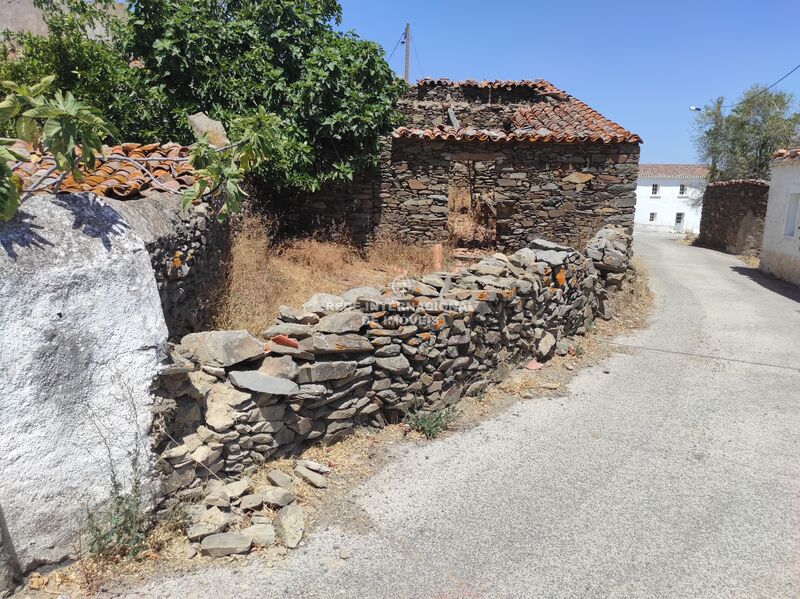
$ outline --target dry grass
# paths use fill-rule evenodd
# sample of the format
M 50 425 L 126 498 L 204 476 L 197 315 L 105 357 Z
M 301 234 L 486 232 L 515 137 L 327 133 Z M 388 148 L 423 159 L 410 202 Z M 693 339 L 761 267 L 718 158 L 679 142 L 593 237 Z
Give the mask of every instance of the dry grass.
M 452 245 L 465 245 L 471 247 L 476 246 L 490 246 L 494 244 L 495 240 L 495 231 L 494 227 L 485 226 L 478 221 L 473 213 L 467 214 L 454 214 L 449 217 L 448 222 L 448 228 L 450 235 Z
M 435 270 L 435 256 L 432 248 L 416 246 L 390 239 L 378 239 L 366 252 L 360 252 L 350 245 L 306 238 L 278 244 L 273 241 L 271 222 L 260 217 L 250 215 L 243 217 L 233 241 L 228 289 L 221 299 L 213 326 L 219 329 L 246 329 L 257 335 L 273 323 L 280 305 L 300 306 L 314 293 L 337 293 L 359 286 L 386 286 L 395 276 L 414 276 Z M 450 268 L 450 250 L 445 246 L 442 253 L 443 268 Z
M 760 265 L 760 257 L 752 255 L 737 255 L 736 257 L 749 267 L 752 268 L 758 269 Z

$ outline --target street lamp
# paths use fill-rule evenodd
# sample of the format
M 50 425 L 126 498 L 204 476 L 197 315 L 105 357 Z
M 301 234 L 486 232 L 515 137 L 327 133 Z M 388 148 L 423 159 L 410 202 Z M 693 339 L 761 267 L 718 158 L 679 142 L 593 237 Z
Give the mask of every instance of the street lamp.
M 689 107 L 690 111 L 702 112 L 702 109 L 693 105 Z

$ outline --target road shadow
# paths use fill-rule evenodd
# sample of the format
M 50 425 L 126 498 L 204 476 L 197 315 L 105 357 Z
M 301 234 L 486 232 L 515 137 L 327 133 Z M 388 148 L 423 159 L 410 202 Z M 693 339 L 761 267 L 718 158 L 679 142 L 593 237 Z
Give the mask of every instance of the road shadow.
M 796 302 L 800 303 L 800 287 L 797 286 L 764 273 L 758 269 L 746 266 L 732 266 L 731 270 L 750 279 L 766 289 L 783 296 Z

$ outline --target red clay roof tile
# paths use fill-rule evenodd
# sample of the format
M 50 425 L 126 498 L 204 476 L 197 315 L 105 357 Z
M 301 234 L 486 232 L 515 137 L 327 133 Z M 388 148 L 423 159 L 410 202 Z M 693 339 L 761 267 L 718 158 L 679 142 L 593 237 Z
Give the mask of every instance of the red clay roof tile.
M 800 160 L 800 148 L 795 148 L 793 149 L 780 149 L 773 153 L 773 158 L 775 162 L 783 162 L 795 160 Z
M 544 80 L 507 81 L 501 80 L 480 82 L 472 80 L 453 82 L 447 79 L 422 79 L 417 85 L 422 86 L 474 87 L 481 88 L 505 88 L 522 87 L 534 89 L 543 98 L 518 109 L 511 121 L 515 129 L 508 132 L 498 129 L 478 129 L 470 127 L 456 128 L 444 125 L 424 129 L 404 127 L 397 127 L 391 135 L 396 138 L 506 142 L 544 142 L 567 143 L 593 142 L 612 143 L 642 143 L 641 137 L 625 129 L 575 98 Z
M 59 192 L 92 192 L 98 195 L 127 199 L 141 196 L 146 190 L 157 190 L 180 191 L 194 184 L 194 172 L 188 161 L 189 148 L 173 143 L 161 145 L 157 143 L 146 144 L 126 143 L 112 147 L 104 147 L 102 157 L 98 157 L 98 164 L 94 171 L 85 174 L 81 181 L 77 181 L 70 175 L 66 176 L 59 187 Z M 21 177 L 25 188 L 36 185 L 36 193 L 51 193 L 61 174 L 58 170 L 44 176 L 55 164 L 51 156 L 45 156 L 37 163 L 24 162 L 12 165 L 13 172 Z M 14 144 L 14 150 L 27 156 L 32 149 L 21 141 Z M 167 157 L 175 160 L 160 160 Z M 138 164 L 131 161 L 137 160 Z
M 706 178 L 710 170 L 707 166 L 699 164 L 645 164 L 639 163 L 639 178 Z

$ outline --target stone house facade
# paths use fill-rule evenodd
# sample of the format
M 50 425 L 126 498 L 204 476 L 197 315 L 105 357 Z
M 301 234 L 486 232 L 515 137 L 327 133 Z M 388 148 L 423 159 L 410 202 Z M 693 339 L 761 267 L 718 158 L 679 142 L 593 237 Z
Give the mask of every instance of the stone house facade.
M 501 251 L 514 250 L 539 237 L 581 248 L 594 233 L 608 223 L 632 228 L 634 217 L 640 137 L 608 119 L 575 98 L 543 80 L 525 81 L 454 82 L 428 79 L 420 81 L 397 103 L 405 124 L 395 129 L 382 143 L 379 167 L 371 172 L 361 173 L 347 186 L 329 186 L 307 201 L 314 226 L 341 225 L 357 243 L 367 243 L 376 236 L 384 235 L 424 244 L 448 241 L 453 230 L 454 216 L 468 217 L 487 232 Z

